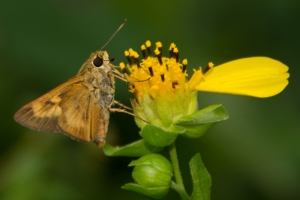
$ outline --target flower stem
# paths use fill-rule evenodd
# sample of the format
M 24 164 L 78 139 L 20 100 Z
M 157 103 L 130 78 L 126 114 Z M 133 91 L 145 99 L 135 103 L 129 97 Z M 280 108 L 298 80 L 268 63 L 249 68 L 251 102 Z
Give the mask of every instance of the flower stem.
M 182 188 L 174 182 L 172 180 L 171 187 L 171 188 L 175 190 L 177 192 L 178 192 L 181 198 L 181 200 L 190 200 L 190 197 L 189 196 L 183 188 Z
M 177 153 L 175 143 L 176 142 L 172 143 L 169 147 L 169 151 L 172 165 L 174 172 L 175 181 L 177 184 L 178 185 L 185 191 L 185 190 L 182 177 L 181 174 L 179 166 L 178 158 L 177 157 Z

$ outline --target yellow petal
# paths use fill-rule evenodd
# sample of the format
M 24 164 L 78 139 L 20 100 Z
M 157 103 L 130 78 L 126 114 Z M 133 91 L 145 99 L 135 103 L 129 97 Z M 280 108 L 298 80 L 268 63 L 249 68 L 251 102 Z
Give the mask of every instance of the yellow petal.
M 288 71 L 288 67 L 282 63 L 276 60 L 266 57 L 253 57 L 249 58 L 245 58 L 232 61 L 225 63 L 214 68 L 208 71 L 208 72 L 196 88 L 196 90 L 211 92 L 227 93 L 232 94 L 245 95 L 264 98 L 265 97 L 269 97 L 277 94 L 281 92 L 288 84 L 288 80 L 289 75 Z

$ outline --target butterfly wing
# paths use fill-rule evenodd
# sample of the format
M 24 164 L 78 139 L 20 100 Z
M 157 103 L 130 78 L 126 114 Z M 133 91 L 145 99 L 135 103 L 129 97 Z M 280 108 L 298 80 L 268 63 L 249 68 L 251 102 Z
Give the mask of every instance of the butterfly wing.
M 37 99 L 24 106 L 14 115 L 14 119 L 21 124 L 32 129 L 41 131 L 58 132 L 64 133 L 75 139 L 87 142 L 91 140 L 91 126 L 93 118 L 90 116 L 92 101 L 90 89 L 84 83 L 85 77 L 79 76 L 74 76 L 70 80 Z

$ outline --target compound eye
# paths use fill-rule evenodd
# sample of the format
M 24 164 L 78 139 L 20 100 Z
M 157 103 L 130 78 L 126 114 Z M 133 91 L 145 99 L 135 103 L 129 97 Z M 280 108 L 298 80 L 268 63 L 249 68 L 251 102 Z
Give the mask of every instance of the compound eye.
M 93 64 L 97 67 L 98 67 L 102 66 L 103 62 L 102 58 L 101 58 L 97 56 L 93 61 Z

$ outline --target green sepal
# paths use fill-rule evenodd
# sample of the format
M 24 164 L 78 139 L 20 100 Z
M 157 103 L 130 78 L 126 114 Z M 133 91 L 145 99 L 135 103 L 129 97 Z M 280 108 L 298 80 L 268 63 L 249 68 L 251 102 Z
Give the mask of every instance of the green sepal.
M 228 114 L 225 108 L 220 104 L 215 104 L 217 105 L 212 105 L 195 112 L 193 114 L 186 116 L 183 117 L 178 120 L 177 120 L 176 124 L 179 125 L 183 126 L 186 125 L 192 125 L 205 124 L 209 123 L 222 121 L 228 119 Z
M 209 123 L 222 121 L 228 119 L 228 115 L 226 109 L 220 104 L 215 104 L 217 105 L 212 105 L 197 111 L 190 115 L 189 115 L 182 117 L 178 120 L 177 120 L 176 124 L 181 125 L 192 125 L 205 124 Z
M 155 153 L 160 151 L 164 148 L 160 147 L 154 146 L 147 143 L 145 140 L 142 139 L 124 146 L 118 147 L 114 147 L 108 144 L 104 144 L 106 145 L 103 147 L 104 154 L 108 156 L 121 156 L 134 157 L 138 157 L 151 153 Z
M 167 146 L 174 142 L 177 137 L 179 134 L 184 132 L 186 130 L 185 129 L 179 126 L 173 126 L 170 130 L 172 131 L 166 131 L 160 128 L 150 124 L 148 124 L 142 128 L 140 135 L 145 139 L 145 141 L 148 143 L 154 146 L 162 147 Z
M 189 164 L 190 168 L 190 170 L 193 182 L 193 190 L 191 198 L 191 200 L 210 200 L 211 188 L 211 184 L 212 184 L 210 175 L 206 169 L 201 159 L 201 157 L 199 153 L 197 153 L 191 160 Z
M 209 124 L 192 125 L 185 125 L 186 131 L 182 134 L 184 137 L 193 138 L 197 138 L 203 136 L 207 131 L 213 127 L 216 123 L 207 123 Z
M 198 111 L 197 111 L 190 115 L 180 118 L 176 123 L 176 125 L 184 127 L 187 130 L 181 135 L 191 138 L 195 138 L 199 137 L 203 135 L 218 122 L 225 120 L 229 117 L 228 116 L 226 109 L 220 104 L 216 104 L 218 105 L 212 105 Z
M 143 195 L 153 199 L 160 199 L 166 195 L 169 191 L 169 187 L 151 188 L 147 188 L 137 184 L 133 183 L 128 183 L 123 186 L 122 185 L 122 190 L 123 189 L 136 192 Z

